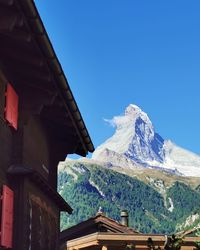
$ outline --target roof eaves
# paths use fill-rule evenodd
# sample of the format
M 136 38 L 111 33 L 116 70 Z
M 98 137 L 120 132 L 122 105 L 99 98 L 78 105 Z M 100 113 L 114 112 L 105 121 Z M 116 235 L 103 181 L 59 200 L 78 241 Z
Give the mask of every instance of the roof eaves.
M 82 156 L 86 156 L 88 152 L 94 152 L 94 147 L 80 112 L 77 105 L 72 93 L 65 75 L 63 71 L 59 61 L 56 55 L 50 40 L 43 24 L 36 7 L 33 1 L 22 0 L 18 2 L 24 7 L 26 17 L 29 21 L 31 28 L 35 35 L 38 41 L 42 51 L 48 62 L 49 66 L 53 72 L 57 83 L 58 83 L 58 89 L 60 93 L 63 98 L 64 102 L 66 108 L 69 113 L 84 150 L 82 153 L 79 151 Z

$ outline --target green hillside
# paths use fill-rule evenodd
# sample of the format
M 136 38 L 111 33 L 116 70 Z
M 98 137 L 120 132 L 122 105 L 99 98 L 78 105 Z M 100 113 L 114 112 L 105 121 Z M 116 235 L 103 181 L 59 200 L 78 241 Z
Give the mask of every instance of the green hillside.
M 61 230 L 83 221 L 96 214 L 100 206 L 106 215 L 116 220 L 120 221 L 120 210 L 127 209 L 129 213 L 130 226 L 142 232 L 149 233 L 172 233 L 176 231 L 177 224 L 182 224 L 191 214 L 200 213 L 200 195 L 199 188 L 195 190 L 181 182 L 175 182 L 172 186 L 167 188 L 164 195 L 159 192 L 153 187 L 138 179 L 100 166 L 95 164 L 82 163 L 78 162 L 66 163 L 66 166 L 61 168 L 58 177 L 58 190 L 60 193 L 72 207 L 74 211 L 72 215 L 63 214 L 61 221 Z

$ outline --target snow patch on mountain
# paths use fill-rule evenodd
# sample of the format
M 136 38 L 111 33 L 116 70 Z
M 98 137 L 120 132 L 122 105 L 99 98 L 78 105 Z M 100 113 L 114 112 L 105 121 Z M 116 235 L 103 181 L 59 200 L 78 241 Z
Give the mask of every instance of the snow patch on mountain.
M 189 176 L 200 176 L 200 157 L 197 155 L 176 145 L 169 140 L 166 140 L 164 145 L 165 155 L 165 159 L 163 163 L 163 165 L 167 168 L 172 168 L 176 169 L 184 174 L 184 175 Z
M 174 208 L 174 205 L 172 200 L 169 196 L 168 199 L 170 206 L 168 209 L 168 211 L 173 212 Z
M 91 158 L 96 161 L 103 162 L 107 167 L 118 166 L 125 168 L 152 168 L 179 175 L 192 176 L 200 177 L 200 156 L 197 155 L 182 148 L 177 146 L 169 140 L 164 140 L 159 134 L 155 132 L 154 128 L 147 114 L 141 110 L 138 106 L 131 104 L 126 108 L 124 115 L 116 116 L 108 122 L 117 128 L 114 135 L 107 140 L 96 149 Z
M 160 194 L 164 196 L 165 194 L 166 196 L 166 192 L 167 190 L 165 186 L 164 181 L 159 179 L 155 179 L 151 177 L 146 177 L 146 178 L 151 186 L 153 186 Z
M 91 180 L 89 180 L 90 185 L 94 187 L 98 192 L 101 196 L 103 198 L 105 198 L 105 194 L 102 192 L 98 186 L 99 185 L 97 185 Z

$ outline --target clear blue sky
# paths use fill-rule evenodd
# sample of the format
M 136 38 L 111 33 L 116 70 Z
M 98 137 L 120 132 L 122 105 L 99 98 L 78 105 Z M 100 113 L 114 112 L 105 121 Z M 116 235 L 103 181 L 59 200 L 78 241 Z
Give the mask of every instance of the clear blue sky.
M 96 147 L 113 133 L 113 129 L 103 122 L 103 118 L 111 118 L 122 113 L 127 105 L 131 103 L 138 105 L 149 115 L 157 132 L 165 139 L 170 139 L 178 145 L 200 154 L 200 28 L 200 0 L 178 0 L 67 0 L 36 0 L 36 4 L 58 57 L 61 63 L 92 139 Z

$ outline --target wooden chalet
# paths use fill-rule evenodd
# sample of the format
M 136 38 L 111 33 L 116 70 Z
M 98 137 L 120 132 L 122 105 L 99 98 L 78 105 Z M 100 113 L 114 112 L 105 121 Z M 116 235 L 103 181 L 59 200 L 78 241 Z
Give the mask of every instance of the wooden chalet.
M 97 215 L 72 227 L 61 232 L 60 237 L 60 243 L 61 245 L 72 239 L 78 238 L 99 232 L 103 232 L 109 233 L 107 232 L 114 233 L 125 233 L 138 234 L 139 232 L 122 224 L 117 222 L 111 218 L 107 217 L 102 213 L 97 213 Z
M 158 250 L 158 249 L 162 250 L 166 249 L 164 247 L 169 239 L 165 235 L 147 234 L 140 233 L 127 226 L 113 220 L 107 217 L 102 214 L 98 214 L 98 215 L 90 219 L 63 231 L 60 236 L 60 250 L 149 250 L 153 249 Z M 181 250 L 195 250 L 195 242 L 200 241 L 200 237 L 185 235 L 181 246 Z
M 57 250 L 58 246 L 60 211 L 71 213 L 72 209 L 57 192 L 57 166 L 59 161 L 64 160 L 67 154 L 75 153 L 83 156 L 94 150 L 91 140 L 66 78 L 46 32 L 33 0 L 0 0 L 0 187 L 1 193 L 0 226 L 0 249 L 29 250 Z

